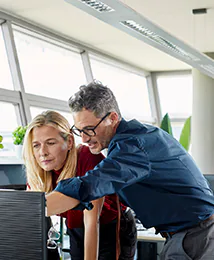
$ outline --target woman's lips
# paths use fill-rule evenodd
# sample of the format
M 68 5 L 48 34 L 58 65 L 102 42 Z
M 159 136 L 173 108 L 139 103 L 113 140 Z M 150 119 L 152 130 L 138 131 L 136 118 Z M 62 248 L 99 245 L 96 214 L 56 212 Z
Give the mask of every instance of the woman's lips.
M 42 162 L 43 164 L 47 164 L 51 162 L 51 160 L 43 160 Z

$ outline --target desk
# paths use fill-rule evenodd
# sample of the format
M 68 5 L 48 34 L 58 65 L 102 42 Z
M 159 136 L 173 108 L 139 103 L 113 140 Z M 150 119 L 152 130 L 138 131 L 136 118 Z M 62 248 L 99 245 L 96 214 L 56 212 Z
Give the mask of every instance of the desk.
M 151 242 L 165 242 L 165 238 L 164 238 L 159 234 L 156 235 L 155 233 L 155 229 L 153 228 L 149 228 L 151 229 L 143 230 L 138 230 L 137 233 L 137 237 L 138 241 Z

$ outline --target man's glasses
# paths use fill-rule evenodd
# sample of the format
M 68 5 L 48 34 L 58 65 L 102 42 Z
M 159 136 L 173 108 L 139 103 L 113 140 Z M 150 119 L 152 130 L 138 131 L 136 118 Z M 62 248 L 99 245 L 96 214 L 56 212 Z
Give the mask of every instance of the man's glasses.
M 57 223 L 49 229 L 48 233 L 47 248 L 50 249 L 56 249 L 58 247 L 57 242 L 58 241 L 60 237 L 60 233 L 55 229 L 55 225 L 59 224 Z
M 101 123 L 101 122 L 111 114 L 111 112 L 109 112 L 102 118 L 101 119 L 96 126 L 92 127 L 86 127 L 81 130 L 75 127 L 75 125 L 73 125 L 71 129 L 74 134 L 78 136 L 82 136 L 81 135 L 82 132 L 88 136 L 91 137 L 96 136 L 96 134 L 95 130 Z

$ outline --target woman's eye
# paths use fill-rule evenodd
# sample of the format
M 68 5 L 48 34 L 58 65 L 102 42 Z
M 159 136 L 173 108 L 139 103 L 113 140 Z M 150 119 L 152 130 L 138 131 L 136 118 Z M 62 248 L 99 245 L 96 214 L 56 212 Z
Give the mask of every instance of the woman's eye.
M 50 145 L 54 145 L 56 143 L 54 142 L 49 142 L 46 144 Z
M 38 144 L 34 144 L 33 147 L 34 148 L 38 148 L 40 146 Z

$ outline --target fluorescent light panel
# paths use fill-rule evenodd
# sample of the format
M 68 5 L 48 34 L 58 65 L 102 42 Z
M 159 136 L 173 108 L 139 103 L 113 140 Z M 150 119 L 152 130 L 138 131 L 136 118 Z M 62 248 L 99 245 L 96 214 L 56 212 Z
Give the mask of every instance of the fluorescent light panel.
M 210 65 L 211 64 L 206 65 L 202 65 L 204 64 L 200 65 L 202 68 L 210 72 L 210 73 L 214 74 L 214 66 Z
M 185 51 L 171 42 L 159 35 L 155 33 L 149 29 L 139 24 L 132 20 L 125 20 L 127 21 L 122 21 L 119 23 L 139 33 L 145 37 L 169 49 L 179 55 L 185 58 L 186 60 L 199 61 L 200 59 L 189 53 Z
M 92 0 L 79 0 L 79 1 L 88 6 L 92 8 L 101 13 L 108 12 L 116 11 L 114 9 L 109 6 L 105 4 L 100 1 Z
M 127 33 L 132 36 L 160 50 L 165 52 L 174 57 L 196 68 L 205 73 L 205 74 L 214 78 L 214 62 L 211 58 L 195 49 L 187 44 L 186 44 L 155 25 L 140 14 L 134 11 L 126 5 L 120 0 L 102 0 L 103 2 L 96 0 L 64 0 L 67 2 L 84 11 L 102 21 L 122 31 Z M 98 12 L 93 12 L 96 10 Z

